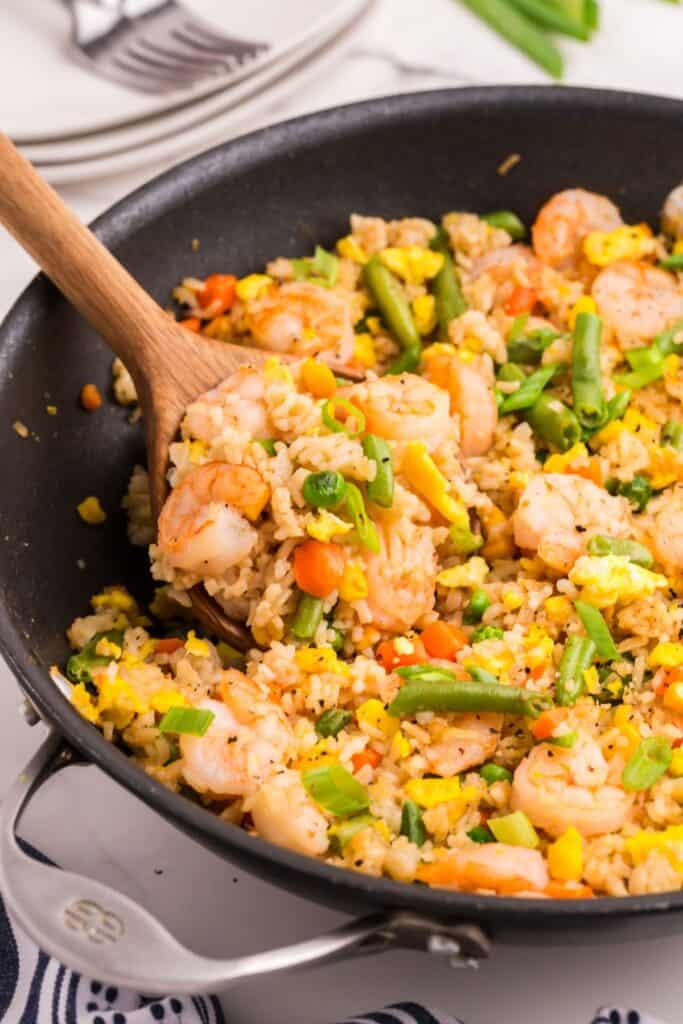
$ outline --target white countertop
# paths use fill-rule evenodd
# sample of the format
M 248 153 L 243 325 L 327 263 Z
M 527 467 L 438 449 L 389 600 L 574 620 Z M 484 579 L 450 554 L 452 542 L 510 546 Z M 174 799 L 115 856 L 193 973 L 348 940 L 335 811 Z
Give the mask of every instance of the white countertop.
M 495 948 L 491 959 L 477 971 L 452 969 L 425 956 L 403 952 L 244 983 L 223 997 L 227 1020 L 236 1024 L 319 1024 L 403 999 L 416 999 L 462 1017 L 469 1024 L 582 1024 L 602 1002 L 637 1006 L 673 1024 L 681 1019 L 680 939 L 663 939 L 608 947 L 538 948 Z M 256 881 L 189 841 L 94 768 L 73 768 L 53 779 L 34 800 L 23 826 L 23 835 L 58 862 L 115 884 L 157 913 L 182 940 L 202 952 L 221 955 L 244 953 L 308 937 L 334 926 L 342 917 Z M 452 0 L 382 0 L 365 44 L 326 73 L 323 82 L 269 111 L 266 120 L 274 121 L 309 110 L 369 96 L 463 82 L 487 64 L 491 39 L 478 26 L 462 64 L 453 72 L 458 53 L 451 40 L 444 42 L 441 22 Z M 18 714 L 19 693 L 8 669 L 0 662 L 0 797 L 42 737 L 42 725 L 30 730 Z M 616 49 L 627 55 L 607 79 L 597 50 L 592 68 L 573 75 L 571 79 L 665 92 L 660 62 L 633 62 L 633 54 L 619 44 Z M 63 190 L 66 199 L 87 221 L 162 167 Z M 617 33 L 634 13 L 648 11 L 648 46 L 654 56 L 657 41 L 671 35 L 671 6 L 659 0 L 606 0 L 609 22 Z M 4 234 L 0 236 L 0 317 L 33 273 L 31 261 Z M 515 65 L 505 80 L 535 79 L 522 65 Z M 680 71 L 671 80 L 670 90 L 683 93 Z M 683 9 L 679 9 L 677 41 L 683 37 Z M 437 63 L 438 73 L 423 73 L 424 66 Z

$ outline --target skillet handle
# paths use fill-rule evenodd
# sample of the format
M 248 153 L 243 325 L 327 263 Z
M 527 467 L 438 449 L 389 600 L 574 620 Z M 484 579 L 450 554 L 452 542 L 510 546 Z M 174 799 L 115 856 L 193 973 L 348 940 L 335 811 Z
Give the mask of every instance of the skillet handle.
M 207 993 L 224 990 L 241 979 L 357 954 L 379 952 L 394 946 L 418 949 L 445 957 L 455 966 L 472 964 L 489 953 L 490 941 L 478 926 L 469 924 L 442 924 L 409 912 L 379 914 L 346 923 L 330 933 L 292 945 L 252 955 L 222 960 L 199 956 L 181 945 L 151 914 L 128 897 L 99 882 L 34 860 L 23 852 L 16 839 L 16 827 L 31 796 L 45 779 L 71 762 L 74 756 L 58 734 L 51 733 L 12 787 L 3 805 L 0 821 L 0 887 L 11 913 L 42 950 L 81 974 L 150 995 Z

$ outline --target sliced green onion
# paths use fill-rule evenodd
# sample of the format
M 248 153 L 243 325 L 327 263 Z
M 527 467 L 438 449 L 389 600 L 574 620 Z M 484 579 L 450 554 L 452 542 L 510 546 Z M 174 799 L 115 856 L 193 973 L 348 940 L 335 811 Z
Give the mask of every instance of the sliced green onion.
M 513 412 L 529 409 L 533 406 L 545 388 L 561 367 L 557 364 L 551 364 L 539 369 L 524 379 L 518 390 L 506 397 L 501 406 L 501 415 L 506 415 Z
M 507 334 L 506 342 L 508 346 L 512 343 L 517 342 L 524 338 L 524 333 L 530 314 L 527 312 L 515 316 Z
M 322 421 L 328 429 L 336 433 L 345 433 L 352 438 L 358 438 L 365 430 L 366 421 L 364 414 L 346 398 L 336 396 L 327 400 L 322 407 Z M 355 422 L 356 430 L 352 431 L 345 422 L 336 419 L 334 412 L 337 407 L 344 409 Z
M 644 545 L 628 539 L 614 538 L 602 535 L 594 535 L 588 542 L 587 549 L 589 554 L 602 557 L 609 555 L 615 555 L 628 558 L 632 562 L 645 568 L 650 568 L 654 561 L 652 554 Z
M 276 451 L 275 444 L 274 440 L 270 438 L 264 439 L 257 439 L 257 443 L 261 445 L 268 455 L 272 457 L 276 455 Z
M 557 702 L 562 706 L 573 706 L 585 689 L 584 671 L 591 667 L 596 653 L 596 646 L 591 638 L 574 634 L 568 638 L 560 665 L 559 676 L 556 687 Z
M 308 504 L 316 508 L 332 508 L 339 504 L 345 496 L 347 486 L 343 476 L 339 472 L 327 470 L 311 473 L 305 478 L 302 489 L 303 497 Z
M 312 595 L 300 592 L 297 608 L 291 628 L 292 635 L 296 638 L 302 640 L 308 640 L 312 639 L 323 617 L 324 604 L 323 600 Z
M 123 644 L 123 630 L 111 630 L 102 632 L 95 633 L 89 642 L 78 653 L 71 655 L 67 662 L 66 673 L 70 681 L 78 683 L 87 683 L 92 682 L 92 671 L 97 668 L 107 666 L 113 660 L 111 656 L 99 655 L 95 652 L 100 640 L 105 640 L 121 648 Z
M 560 736 L 551 737 L 546 741 L 552 745 L 562 748 L 572 748 L 578 740 L 578 732 L 574 731 L 570 731 L 559 735 Z
M 475 589 L 472 594 L 470 601 L 464 610 L 463 615 L 463 622 L 468 625 L 473 625 L 481 621 L 482 616 L 489 606 L 491 602 L 486 592 L 480 589 Z
M 363 451 L 368 459 L 375 462 L 376 468 L 375 478 L 366 485 L 367 495 L 370 501 L 385 508 L 391 508 L 393 503 L 394 485 L 393 459 L 391 449 L 386 439 L 368 433 L 363 439 L 362 444 Z
M 631 481 L 618 484 L 618 493 L 623 497 L 627 498 L 637 512 L 643 512 L 651 499 L 653 494 L 653 489 L 648 479 L 640 474 L 635 474 Z
M 326 810 L 336 816 L 346 818 L 367 810 L 369 803 L 368 791 L 347 771 L 340 764 L 330 764 L 310 769 L 302 773 L 302 781 L 306 790 L 313 800 Z
M 479 549 L 484 543 L 483 538 L 479 535 L 473 533 L 469 527 L 461 526 L 457 524 L 452 524 L 449 528 L 449 536 L 457 552 L 461 554 L 470 554 Z
M 159 723 L 158 728 L 160 732 L 165 733 L 186 734 L 200 737 L 204 735 L 215 718 L 214 712 L 207 709 L 178 707 L 173 707 L 168 710 Z
M 474 827 L 465 834 L 474 842 L 480 844 L 495 842 L 495 838 L 487 827 L 480 825 Z
M 680 452 L 683 452 L 683 423 L 672 420 L 668 420 L 664 425 L 661 432 L 661 445 L 671 447 Z
M 493 763 L 486 763 L 479 769 L 479 773 L 486 783 L 490 785 L 500 781 L 512 781 L 512 773 L 506 768 L 500 765 Z
M 426 839 L 426 830 L 423 821 L 422 811 L 418 805 L 411 800 L 406 800 L 403 805 L 401 816 L 400 834 L 407 837 L 410 841 L 419 847 L 423 845 Z
M 334 737 L 352 721 L 353 715 L 350 711 L 336 708 L 326 710 L 318 719 L 315 725 L 315 730 L 318 735 L 324 738 Z
M 630 373 L 613 375 L 613 379 L 619 386 L 633 390 L 639 390 L 658 380 L 663 376 L 664 368 L 664 361 L 663 358 L 658 361 L 634 371 Z
M 607 414 L 607 423 L 620 419 L 624 416 L 630 402 L 633 393 L 627 389 L 618 393 L 606 402 Z
M 533 849 L 538 847 L 540 841 L 537 833 L 527 816 L 521 811 L 517 811 L 508 815 L 489 819 L 488 826 L 497 841 L 509 845 L 526 847 Z
M 379 538 L 375 525 L 367 513 L 362 493 L 356 485 L 349 482 L 346 487 L 345 506 L 354 524 L 359 540 L 363 546 L 375 553 L 379 553 Z
M 338 280 L 339 261 L 336 256 L 317 244 L 313 258 L 296 259 L 290 260 L 296 280 L 307 280 L 328 287 L 333 287 Z
M 504 631 L 499 627 L 491 625 L 479 625 L 474 630 L 470 638 L 470 644 L 476 644 L 491 639 L 504 639 Z
M 507 354 L 509 361 L 515 364 L 534 365 L 540 364 L 543 353 L 557 338 L 561 337 L 560 333 L 548 328 L 542 328 L 521 337 L 515 338 L 508 336 L 507 347 Z
M 659 262 L 659 267 L 666 270 L 673 271 L 679 271 L 683 270 L 683 253 L 674 253 Z
M 480 219 L 483 220 L 493 227 L 505 230 L 511 237 L 515 241 L 520 241 L 526 237 L 527 231 L 525 225 L 521 220 L 514 212 L 507 210 L 502 210 L 498 211 L 494 211 L 480 215 Z
M 622 783 L 625 789 L 632 791 L 639 791 L 648 789 L 653 785 L 665 774 L 669 767 L 672 759 L 672 748 L 668 740 L 659 736 L 652 736 L 643 740 L 625 766 L 622 773 Z
M 610 661 L 618 658 L 619 654 L 603 615 L 598 609 L 586 602 L 576 599 L 574 606 L 589 637 L 594 642 L 598 657 Z
M 344 848 L 353 837 L 361 831 L 374 825 L 376 820 L 369 814 L 361 814 L 343 821 L 337 822 L 328 828 L 327 835 L 333 847 L 337 848 L 339 852 L 343 852 Z

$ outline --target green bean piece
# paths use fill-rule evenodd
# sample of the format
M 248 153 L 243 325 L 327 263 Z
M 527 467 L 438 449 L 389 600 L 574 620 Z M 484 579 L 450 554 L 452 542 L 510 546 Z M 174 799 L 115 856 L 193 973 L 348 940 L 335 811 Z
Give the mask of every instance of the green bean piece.
M 480 622 L 486 609 L 490 606 L 491 602 L 486 592 L 481 589 L 475 589 L 472 594 L 470 601 L 463 611 L 463 622 L 467 625 L 473 625 Z
M 637 512 L 643 512 L 646 508 L 653 495 L 653 489 L 648 479 L 640 474 L 635 474 L 631 481 L 620 483 L 618 486 L 618 493 L 622 496 L 627 498 Z
M 562 452 L 566 451 L 581 439 L 581 427 L 573 411 L 553 395 L 544 392 L 527 412 L 525 417 L 535 434 L 552 444 Z
M 641 791 L 649 788 L 653 785 L 665 774 L 669 767 L 672 759 L 672 748 L 668 740 L 660 736 L 650 736 L 642 741 L 623 769 L 622 776 L 622 783 L 625 789 L 632 791 Z
M 628 407 L 633 393 L 627 389 L 620 392 L 607 401 L 607 418 L 606 423 L 623 418 Z
M 465 834 L 475 843 L 482 844 L 496 842 L 496 839 L 486 826 L 479 825 L 474 827 Z
M 675 449 L 680 452 L 683 452 L 683 423 L 672 420 L 668 420 L 664 425 L 661 432 L 661 444 Z
M 318 719 L 315 725 L 315 730 L 318 735 L 324 738 L 332 737 L 336 737 L 341 730 L 352 721 L 353 717 L 352 713 L 346 710 L 336 708 L 326 710 Z
M 297 639 L 306 640 L 312 639 L 323 617 L 323 600 L 312 595 L 301 592 L 299 598 L 295 615 L 291 628 L 292 635 Z
M 489 786 L 499 781 L 512 781 L 512 773 L 506 768 L 500 765 L 491 762 L 483 765 L 479 770 L 479 774 Z
M 628 539 L 614 538 L 598 534 L 593 536 L 588 542 L 587 549 L 589 554 L 603 557 L 609 555 L 614 555 L 626 557 L 632 562 L 645 568 L 650 568 L 654 561 L 652 554 L 644 545 Z
M 683 253 L 674 253 L 665 259 L 659 262 L 659 267 L 663 269 L 675 272 L 683 270 Z
M 77 653 L 70 656 L 66 666 L 66 674 L 71 681 L 77 683 L 87 683 L 92 682 L 92 673 L 94 669 L 107 666 L 113 660 L 111 656 L 97 654 L 96 649 L 99 642 L 103 639 L 122 648 L 123 642 L 123 631 L 114 629 L 95 633 L 88 643 Z
M 354 524 L 355 530 L 362 545 L 375 553 L 379 553 L 379 538 L 375 524 L 368 515 L 362 493 L 356 484 L 350 482 L 346 484 L 345 504 L 346 508 Z
M 312 473 L 305 478 L 302 489 L 303 497 L 308 504 L 315 508 L 332 508 L 340 504 L 346 493 L 346 482 L 341 474 L 335 471 L 321 471 Z
M 361 443 L 365 456 L 376 464 L 376 472 L 374 480 L 368 482 L 366 486 L 367 495 L 369 500 L 385 508 L 391 508 L 393 503 L 394 485 L 393 459 L 390 446 L 386 440 L 375 435 L 367 434 Z
M 572 385 L 574 413 L 582 427 L 587 430 L 596 431 L 606 423 L 607 411 L 601 384 L 600 353 L 600 344 L 602 329 L 602 320 L 592 313 L 582 312 L 577 316 L 574 331 L 572 354 Z
M 476 644 L 489 639 L 504 639 L 504 631 L 499 627 L 491 625 L 479 625 L 474 630 L 470 638 L 470 644 Z
M 584 23 L 566 14 L 563 10 L 544 0 L 511 0 L 512 4 L 529 17 L 543 29 L 559 33 L 583 42 L 589 41 L 590 31 Z
M 586 602 L 576 599 L 574 606 L 589 637 L 595 645 L 598 657 L 605 660 L 612 661 L 620 656 L 606 622 L 602 614 L 598 609 Z
M 459 276 L 450 249 L 450 245 L 447 232 L 443 228 L 439 228 L 430 242 L 430 249 L 442 253 L 444 261 L 441 269 L 435 277 L 433 283 L 433 291 L 435 302 L 435 308 L 440 336 L 448 337 L 448 328 L 451 321 L 460 316 L 467 310 L 467 304 L 462 291 Z
M 467 7 L 516 48 L 520 50 L 550 74 L 553 78 L 560 79 L 563 73 L 563 59 L 560 52 L 532 20 L 513 7 L 505 0 L 462 0 Z
M 501 414 L 506 415 L 512 412 L 530 409 L 536 402 L 546 386 L 559 370 L 559 364 L 551 364 L 537 370 L 528 376 L 520 385 L 519 389 L 506 397 L 501 407 Z
M 394 374 L 415 370 L 419 364 L 422 350 L 422 343 L 414 321 L 410 307 L 397 278 L 381 261 L 376 254 L 363 267 L 363 280 L 383 320 L 394 340 L 401 346 L 402 354 L 389 368 L 387 372 Z
M 539 365 L 545 350 L 561 335 L 548 327 L 531 332 L 527 335 L 516 338 L 508 336 L 507 345 L 508 360 L 512 363 L 517 363 L 527 365 Z
M 556 687 L 557 702 L 562 706 L 570 706 L 574 705 L 583 692 L 585 685 L 583 672 L 592 666 L 596 653 L 596 645 L 590 638 L 574 634 L 568 639 L 560 665 L 558 681 Z
M 499 210 L 480 215 L 480 219 L 485 221 L 493 227 L 505 230 L 514 241 L 521 241 L 526 237 L 527 231 L 526 227 L 519 217 L 513 212 L 508 210 Z
M 560 736 L 551 737 L 546 741 L 552 745 L 565 749 L 569 749 L 573 747 L 578 740 L 578 732 L 574 731 L 570 731 L 559 735 Z
M 426 839 L 426 830 L 423 821 L 422 811 L 418 805 L 412 800 L 406 800 L 402 807 L 400 830 L 400 834 L 407 837 L 410 841 L 419 847 L 423 845 Z
M 432 665 L 402 667 L 395 670 L 407 680 L 387 710 L 390 715 L 397 717 L 413 715 L 421 711 L 496 712 L 512 714 L 535 718 L 551 704 L 547 696 L 522 689 L 497 683 L 482 683 L 475 680 L 469 681 L 460 681 L 448 670 L 434 670 Z
M 501 366 L 497 372 L 497 379 L 501 381 L 510 382 L 519 382 L 520 384 L 527 379 L 527 375 L 524 370 L 520 366 L 513 362 L 507 362 Z M 503 395 L 503 399 L 507 398 L 507 395 Z

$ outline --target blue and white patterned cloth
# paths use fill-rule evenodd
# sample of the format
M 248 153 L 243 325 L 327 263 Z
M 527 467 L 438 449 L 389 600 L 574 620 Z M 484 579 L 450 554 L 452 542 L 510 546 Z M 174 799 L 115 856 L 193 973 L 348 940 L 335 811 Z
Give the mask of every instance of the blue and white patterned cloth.
M 147 998 L 76 974 L 41 952 L 19 928 L 10 922 L 0 896 L 0 1024 L 227 1024 L 216 996 Z M 345 1024 L 465 1024 L 458 1019 L 412 1002 L 405 1002 L 348 1018 Z M 590 1024 L 663 1024 L 653 1018 L 634 1009 L 607 1007 L 599 1010 Z

